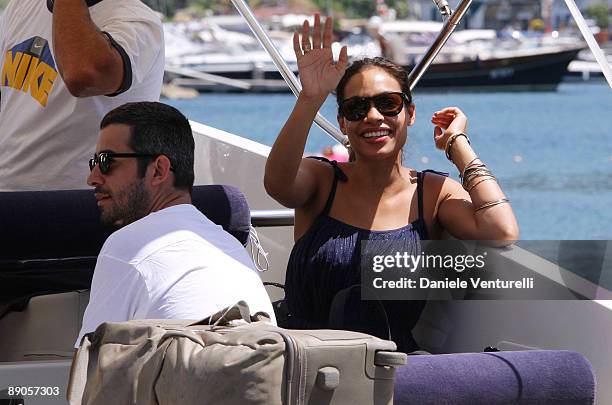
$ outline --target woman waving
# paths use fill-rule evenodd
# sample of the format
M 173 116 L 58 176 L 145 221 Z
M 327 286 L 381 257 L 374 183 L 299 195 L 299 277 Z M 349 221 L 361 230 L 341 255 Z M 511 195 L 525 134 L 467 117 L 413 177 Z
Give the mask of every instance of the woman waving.
M 462 173 L 462 184 L 435 172 L 418 172 L 402 165 L 402 150 L 408 138 L 408 129 L 415 121 L 415 109 L 409 89 L 406 71 L 382 58 L 357 60 L 348 67 L 346 46 L 342 48 L 338 62 L 334 62 L 331 49 L 332 35 L 331 17 L 321 28 L 320 17 L 316 14 L 312 36 L 308 22 L 304 22 L 301 38 L 296 32 L 294 41 L 302 89 L 291 114 L 274 143 L 267 162 L 264 182 L 267 192 L 284 206 L 295 209 L 295 244 L 290 257 L 286 278 L 286 299 L 291 318 L 291 327 L 327 328 L 331 304 L 337 293 L 360 282 L 360 247 L 362 241 L 393 241 L 395 246 L 401 245 L 405 252 L 420 254 L 420 240 L 439 238 L 443 230 L 460 239 L 497 241 L 499 245 L 509 244 L 518 238 L 518 226 L 510 205 L 491 172 L 471 148 L 466 132 L 467 118 L 458 107 L 448 107 L 434 113 L 432 118 L 434 143 Z M 329 94 L 335 90 L 338 104 L 338 122 L 341 130 L 348 137 L 353 158 L 351 162 L 341 163 L 302 158 L 307 136 L 317 112 Z M 422 309 L 422 303 L 385 301 L 384 306 L 393 338 L 400 350 L 411 351 L 417 349 L 410 332 Z

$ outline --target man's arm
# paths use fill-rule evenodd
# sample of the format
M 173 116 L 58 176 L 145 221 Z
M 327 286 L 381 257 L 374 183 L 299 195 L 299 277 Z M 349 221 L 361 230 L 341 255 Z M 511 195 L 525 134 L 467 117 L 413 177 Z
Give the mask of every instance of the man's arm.
M 3 12 L 0 16 L 0 66 L 4 66 L 4 55 L 5 51 L 4 47 L 5 37 L 6 36 L 4 26 L 5 22 L 4 21 L 6 13 L 7 12 Z M 1 90 L 2 86 L 0 86 L 0 111 L 1 109 L 1 96 L 2 92 Z
M 112 94 L 119 90 L 123 82 L 124 70 L 124 62 L 119 52 L 112 44 L 110 40 L 92 21 L 85 0 L 55 0 L 53 10 L 53 49 L 59 72 L 70 93 L 76 97 L 83 97 Z

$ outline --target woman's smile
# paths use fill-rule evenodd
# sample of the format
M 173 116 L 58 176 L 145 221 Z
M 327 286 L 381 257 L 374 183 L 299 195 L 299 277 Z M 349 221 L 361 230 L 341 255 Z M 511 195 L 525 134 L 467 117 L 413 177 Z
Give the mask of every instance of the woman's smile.
M 368 129 L 362 132 L 361 136 L 366 143 L 375 144 L 379 144 L 384 143 L 390 140 L 392 136 L 392 130 L 388 128 L 378 128 L 374 129 Z

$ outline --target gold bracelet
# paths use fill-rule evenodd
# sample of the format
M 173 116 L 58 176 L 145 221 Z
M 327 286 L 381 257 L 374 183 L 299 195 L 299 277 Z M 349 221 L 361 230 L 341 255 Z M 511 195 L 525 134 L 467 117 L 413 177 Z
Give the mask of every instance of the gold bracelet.
M 478 178 L 483 177 L 495 177 L 489 169 L 485 168 L 479 168 L 477 169 L 472 171 L 468 171 L 462 179 L 462 185 L 467 191 L 467 188 L 472 182 Z
M 474 212 L 480 211 L 480 210 L 498 205 L 511 202 L 508 200 L 510 199 L 504 198 L 498 200 L 486 203 L 485 203 L 474 209 Z
M 449 140 L 448 140 L 445 148 L 445 152 L 446 156 L 449 161 L 452 161 L 451 156 L 451 148 L 457 137 L 461 136 L 465 137 L 468 142 L 468 144 L 471 144 L 469 137 L 466 134 L 462 132 L 458 132 L 450 136 Z
M 477 156 L 465 165 L 463 171 L 459 173 L 459 177 L 462 178 L 463 178 L 464 175 L 466 170 L 467 169 L 477 160 L 479 160 L 479 157 Z M 482 160 L 480 164 L 481 164 L 486 167 L 482 162 Z
M 464 187 L 468 193 L 472 191 L 476 186 L 488 180 L 495 180 L 497 179 L 493 176 L 489 176 L 491 177 L 486 177 L 475 184 L 469 187 L 469 189 Z
M 464 179 L 469 177 L 472 173 L 479 171 L 486 170 L 490 170 L 483 164 L 474 164 L 470 166 L 465 168 L 463 172 L 460 174 L 460 178 Z
M 464 177 L 463 178 L 465 182 L 466 182 L 470 181 L 468 179 L 479 177 L 483 175 L 489 175 L 493 173 L 487 168 L 476 168 L 478 169 L 468 171 Z

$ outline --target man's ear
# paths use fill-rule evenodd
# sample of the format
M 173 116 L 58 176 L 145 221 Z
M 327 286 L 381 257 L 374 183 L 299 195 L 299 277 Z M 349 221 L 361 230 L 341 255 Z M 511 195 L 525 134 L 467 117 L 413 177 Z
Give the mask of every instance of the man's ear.
M 168 157 L 164 155 L 158 155 L 153 161 L 151 165 L 151 169 L 149 169 L 153 171 L 152 184 L 153 186 L 161 184 L 165 182 L 169 179 L 171 171 L 171 163 Z

